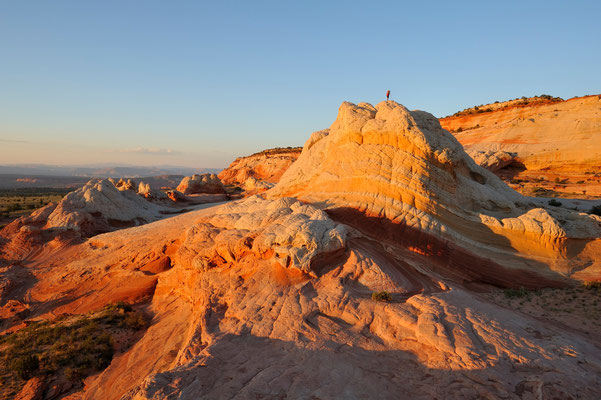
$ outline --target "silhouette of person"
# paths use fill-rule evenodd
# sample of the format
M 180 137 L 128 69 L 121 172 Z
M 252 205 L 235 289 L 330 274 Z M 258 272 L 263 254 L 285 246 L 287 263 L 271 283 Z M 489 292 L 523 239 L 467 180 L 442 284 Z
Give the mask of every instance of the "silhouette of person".
M 387 90 L 386 94 L 387 100 L 388 102 L 390 94 L 390 90 Z

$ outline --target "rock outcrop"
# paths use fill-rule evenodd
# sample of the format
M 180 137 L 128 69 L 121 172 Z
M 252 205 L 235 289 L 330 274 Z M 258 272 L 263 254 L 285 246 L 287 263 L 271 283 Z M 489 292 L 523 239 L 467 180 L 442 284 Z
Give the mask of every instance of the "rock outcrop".
M 172 212 L 177 211 L 150 202 L 138 194 L 131 188 L 132 182 L 122 181 L 118 188 L 109 178 L 102 180 L 91 180 L 81 188 L 70 193 L 57 203 L 51 203 L 27 216 L 19 218 L 8 225 L 0 232 L 0 236 L 8 241 L 2 247 L 5 253 L 16 255 L 21 254 L 26 254 L 40 245 L 59 237 L 83 238 L 114 230 L 143 224 L 164 218 L 166 212 Z
M 196 175 L 184 177 L 176 189 L 184 195 L 203 194 L 225 194 L 225 190 L 221 181 L 215 174 L 201 174 L 203 175 L 194 174 Z
M 302 148 L 298 147 L 292 148 L 279 148 L 269 149 L 249 156 L 237 158 L 230 166 L 219 173 L 219 177 L 224 184 L 242 186 L 246 189 L 248 187 L 250 191 L 260 191 L 268 188 L 272 184 L 277 183 L 282 175 L 298 157 L 300 155 Z M 258 181 L 262 185 L 257 185 Z
M 150 184 L 142 182 L 139 183 L 137 194 L 145 198 L 150 201 L 156 201 L 161 202 L 170 199 L 165 192 L 160 190 L 151 188 Z
M 519 160 L 515 154 L 510 153 L 503 151 L 483 151 L 473 150 L 467 152 L 474 160 L 477 164 L 490 171 L 495 172 L 504 168 L 510 165 Z
M 547 206 L 542 201 L 521 196 L 488 171 L 476 165 L 453 135 L 443 129 L 436 118 L 424 111 L 411 111 L 390 100 L 376 105 L 343 103 L 336 120 L 328 131 L 317 132 L 308 140 L 299 159 L 287 170 L 276 187 L 268 192 L 271 197 L 288 196 L 323 205 L 341 220 L 382 234 L 384 240 L 395 234 L 395 239 L 420 252 L 447 259 L 450 274 L 464 275 L 462 279 L 496 280 L 492 270 L 517 269 L 554 279 L 575 273 L 584 277 L 598 273 L 601 266 L 601 220 L 595 216 Z M 519 284 L 536 283 L 536 278 L 521 276 Z M 512 274 L 503 272 L 504 279 L 516 279 Z M 374 226 L 380 218 L 380 229 Z
M 85 389 L 76 396 L 85 399 L 243 398 L 344 398 L 396 397 L 400 392 L 409 398 L 521 398 L 533 391 L 552 398 L 593 398 L 601 389 L 598 370 L 601 359 L 597 346 L 570 330 L 519 314 L 474 295 L 461 286 L 440 278 L 429 257 L 375 240 L 337 222 L 315 207 L 289 198 L 269 200 L 253 197 L 242 201 L 174 217 L 140 227 L 100 235 L 67 251 L 52 254 L 53 269 L 43 269 L 43 259 L 31 266 L 40 279 L 33 283 L 27 294 L 36 300 L 31 314 L 86 313 L 110 302 L 152 299 L 148 309 L 154 316 L 150 327 L 126 353 L 118 355 L 104 372 L 86 381 Z M 372 301 L 372 293 L 383 289 L 392 294 L 391 303 Z M 156 269 L 147 266 L 160 264 L 168 267 Z
M 505 107 L 491 108 L 495 105 L 480 106 L 477 113 L 461 113 L 440 119 L 442 127 L 452 132 L 468 152 L 491 152 L 503 151 L 518 155 L 523 169 L 512 172 L 507 179 L 519 179 L 526 182 L 526 187 L 535 186 L 551 189 L 559 192 L 585 194 L 596 196 L 601 195 L 601 180 L 596 174 L 601 166 L 601 94 L 562 101 L 546 102 L 538 102 L 528 99 L 518 102 L 519 107 L 509 105 Z M 566 180 L 562 185 L 556 183 Z

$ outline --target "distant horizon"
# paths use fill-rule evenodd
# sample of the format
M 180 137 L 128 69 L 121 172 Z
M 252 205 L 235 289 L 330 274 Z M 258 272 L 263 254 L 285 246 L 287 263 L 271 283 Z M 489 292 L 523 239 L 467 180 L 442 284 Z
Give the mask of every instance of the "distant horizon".
M 468 1 L 458 3 L 436 2 L 429 4 L 385 2 L 374 8 L 356 1 L 290 3 L 272 2 L 229 4 L 186 1 L 167 3 L 151 0 L 142 5 L 110 1 L 95 3 L 64 0 L 57 2 L 16 2 L 4 4 L 0 36 L 4 58 L 0 68 L 3 92 L 0 101 L 0 163 L 9 164 L 82 165 L 100 163 L 126 163 L 138 166 L 177 165 L 194 168 L 224 168 L 238 157 L 275 147 L 302 146 L 312 132 L 329 127 L 342 101 L 379 103 L 391 89 L 391 99 L 411 108 L 429 112 L 440 118 L 475 105 L 546 94 L 567 99 L 601 92 L 598 68 L 601 63 L 601 3 L 590 0 L 573 3 L 546 1 L 487 3 Z

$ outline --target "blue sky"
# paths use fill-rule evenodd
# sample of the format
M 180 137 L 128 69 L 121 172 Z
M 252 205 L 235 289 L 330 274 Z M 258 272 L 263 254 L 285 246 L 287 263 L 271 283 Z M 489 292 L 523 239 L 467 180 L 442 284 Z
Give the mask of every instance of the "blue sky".
M 0 1 L 0 164 L 25 163 L 80 164 L 106 162 L 143 165 L 181 165 L 199 167 L 224 167 L 239 156 L 271 147 L 302 145 L 312 132 L 330 126 L 342 101 L 378 103 L 389 88 L 393 98 L 411 109 L 423 109 L 441 117 L 472 105 L 544 93 L 566 98 L 601 93 L 601 1 L 408 2 L 298 1 L 209 2 L 193 1 Z

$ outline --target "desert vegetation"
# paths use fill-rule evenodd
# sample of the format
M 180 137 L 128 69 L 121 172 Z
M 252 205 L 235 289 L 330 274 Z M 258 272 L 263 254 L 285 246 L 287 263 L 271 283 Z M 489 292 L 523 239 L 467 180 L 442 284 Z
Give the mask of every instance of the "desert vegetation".
M 302 151 L 302 147 L 277 147 L 275 148 L 267 149 L 253 154 L 248 157 L 266 155 L 282 154 L 291 153 L 299 153 Z
M 468 108 L 443 118 L 455 117 L 478 114 L 501 110 L 505 110 L 510 108 L 523 107 L 535 105 L 548 104 L 560 102 L 564 101 L 564 99 L 545 94 L 538 95 L 540 96 L 528 97 L 524 96 L 510 100 L 504 101 L 496 101 L 487 105 L 482 104 Z
M 500 290 L 488 295 L 498 302 L 512 309 L 534 316 L 554 321 L 582 331 L 587 334 L 597 332 L 601 327 L 601 282 L 597 281 L 584 282 L 581 286 L 564 288 L 549 288 L 537 290 L 528 290 L 524 288 L 513 288 Z
M 104 369 L 110 364 L 117 346 L 115 336 L 131 336 L 131 333 L 145 328 L 148 324 L 148 318 L 141 312 L 135 311 L 130 305 L 123 303 L 109 305 L 94 313 L 73 316 L 65 315 L 52 321 L 39 321 L 30 323 L 27 327 L 0 337 L 0 398 L 9 399 L 16 395 L 28 379 L 38 375 L 47 381 L 54 379 L 70 381 L 70 386 L 78 386 L 83 378 L 91 374 Z
M 5 218 L 13 218 L 31 212 L 31 211 L 44 206 L 51 202 L 58 201 L 73 189 L 66 188 L 21 188 L 19 189 L 4 189 L 0 190 L 0 219 Z
M 392 296 L 386 291 L 378 291 L 372 293 L 372 300 L 376 301 L 385 302 L 391 302 L 392 300 Z

